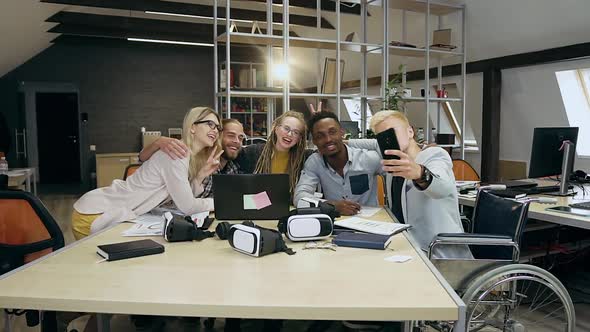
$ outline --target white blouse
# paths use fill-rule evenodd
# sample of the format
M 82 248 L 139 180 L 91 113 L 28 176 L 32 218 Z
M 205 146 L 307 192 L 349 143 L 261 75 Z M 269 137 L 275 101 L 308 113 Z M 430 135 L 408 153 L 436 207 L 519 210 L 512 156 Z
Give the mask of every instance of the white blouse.
M 74 204 L 74 209 L 81 214 L 102 214 L 93 223 L 91 227 L 91 234 L 113 224 L 134 219 L 139 215 L 146 213 L 168 199 L 172 199 L 178 209 L 187 215 L 205 211 L 212 211 L 214 207 L 212 198 L 194 198 L 203 191 L 202 184 L 195 181 L 189 182 L 188 175 L 189 157 L 173 160 L 163 152 L 157 151 L 150 159 L 143 163 L 141 167 L 125 181 L 119 180 L 114 180 L 111 186 L 96 189 L 85 194 Z

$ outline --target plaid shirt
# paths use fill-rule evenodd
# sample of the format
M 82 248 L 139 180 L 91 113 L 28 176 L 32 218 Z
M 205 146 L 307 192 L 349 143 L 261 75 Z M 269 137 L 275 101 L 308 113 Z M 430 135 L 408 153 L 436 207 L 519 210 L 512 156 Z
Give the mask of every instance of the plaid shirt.
M 203 180 L 202 184 L 204 189 L 202 193 L 196 196 L 196 198 L 209 198 L 213 197 L 213 189 L 212 174 Z M 238 165 L 232 161 L 228 161 L 224 168 L 215 172 L 217 174 L 239 174 L 240 172 Z

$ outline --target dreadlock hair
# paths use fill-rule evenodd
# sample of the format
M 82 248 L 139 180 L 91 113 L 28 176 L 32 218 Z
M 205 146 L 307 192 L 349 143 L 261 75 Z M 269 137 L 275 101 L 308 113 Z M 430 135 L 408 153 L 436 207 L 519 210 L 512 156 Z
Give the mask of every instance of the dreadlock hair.
M 271 173 L 271 163 L 276 151 L 275 146 L 278 139 L 276 133 L 277 126 L 281 125 L 284 119 L 288 117 L 292 117 L 298 119 L 303 126 L 303 130 L 297 144 L 289 149 L 289 154 L 288 169 L 291 195 L 292 194 L 299 179 L 305 160 L 307 129 L 305 125 L 305 121 L 302 113 L 294 111 L 288 111 L 277 118 L 273 123 L 266 142 L 259 158 L 258 159 L 254 172 L 255 174 L 266 173 L 266 174 Z

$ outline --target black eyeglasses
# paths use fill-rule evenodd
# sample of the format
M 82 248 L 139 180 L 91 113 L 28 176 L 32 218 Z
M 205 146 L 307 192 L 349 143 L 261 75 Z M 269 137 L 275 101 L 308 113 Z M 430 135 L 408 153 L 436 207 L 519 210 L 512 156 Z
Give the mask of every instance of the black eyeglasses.
M 223 131 L 223 127 L 220 125 L 211 120 L 203 120 L 201 121 L 197 121 L 193 123 L 196 124 L 203 124 L 203 123 L 208 125 L 210 129 L 217 129 L 218 132 L 222 132 Z

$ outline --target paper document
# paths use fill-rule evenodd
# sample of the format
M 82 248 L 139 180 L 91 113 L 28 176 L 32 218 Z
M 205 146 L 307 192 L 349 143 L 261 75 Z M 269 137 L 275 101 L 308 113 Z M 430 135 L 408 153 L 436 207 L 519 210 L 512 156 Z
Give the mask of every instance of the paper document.
M 163 231 L 164 221 L 161 217 L 160 220 L 156 222 L 146 223 L 148 222 L 136 223 L 131 227 L 125 231 L 122 232 L 122 236 L 130 237 L 139 236 L 163 236 Z
M 390 222 L 373 221 L 357 217 L 351 217 L 343 220 L 335 221 L 334 225 L 355 230 L 359 231 L 373 234 L 388 235 L 392 235 L 402 231 L 410 227 L 410 225 Z
M 138 224 L 151 224 L 159 222 L 162 222 L 164 219 L 162 215 L 157 215 L 149 213 L 147 213 L 137 217 L 135 220 L 130 220 L 130 222 Z
M 191 215 L 191 219 L 194 221 L 197 226 L 198 227 L 202 227 L 204 223 L 206 218 L 209 216 L 209 212 L 207 211 L 203 212 L 202 212 Z
M 186 215 L 176 208 L 171 204 L 169 204 L 165 207 L 161 206 L 153 209 L 148 213 L 150 214 L 145 214 L 137 218 L 140 219 L 150 221 L 155 221 L 155 219 L 149 219 L 152 218 L 157 218 L 164 219 L 163 215 L 167 212 L 184 217 Z M 202 227 L 207 216 L 209 216 L 209 211 L 205 211 L 197 213 L 191 215 L 191 218 L 195 223 L 198 227 Z
M 467 189 L 472 189 L 476 188 L 477 184 L 481 183 L 479 182 L 481 181 L 455 181 L 457 191 L 459 191 Z
M 387 257 L 384 259 L 385 261 L 399 263 L 403 263 L 412 259 L 412 257 L 411 256 L 401 255 L 396 255 L 388 257 Z
M 374 207 L 366 206 L 362 206 L 360 211 L 357 215 L 357 216 L 362 217 L 371 217 L 382 209 L 381 207 Z

